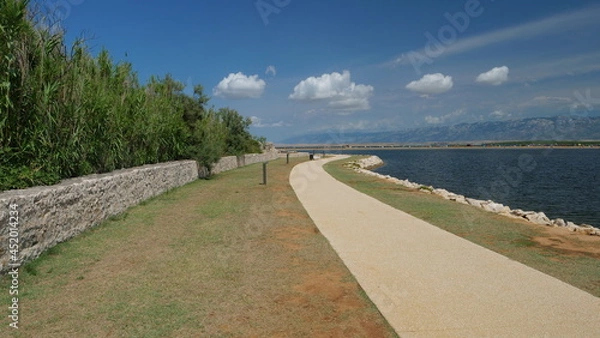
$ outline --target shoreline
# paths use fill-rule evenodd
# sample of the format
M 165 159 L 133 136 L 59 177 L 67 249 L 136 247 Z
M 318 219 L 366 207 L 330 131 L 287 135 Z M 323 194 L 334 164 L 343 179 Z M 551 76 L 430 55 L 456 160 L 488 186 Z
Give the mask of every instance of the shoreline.
M 466 144 L 454 145 L 387 145 L 368 144 L 362 145 L 358 144 L 352 145 L 330 145 L 316 144 L 314 145 L 282 145 L 275 147 L 280 151 L 284 152 L 303 151 L 307 152 L 314 151 L 346 151 L 369 150 L 505 150 L 548 149 L 568 149 L 572 150 L 583 149 L 600 149 L 600 145 L 538 145 L 534 144 L 530 145 L 482 145 L 478 144 L 470 145 Z
M 479 200 L 456 194 L 444 189 L 424 185 L 407 180 L 402 180 L 389 175 L 384 175 L 371 171 L 386 164 L 377 156 L 370 156 L 366 157 L 358 160 L 345 163 L 345 166 L 357 172 L 367 175 L 376 177 L 405 187 L 411 189 L 418 190 L 424 193 L 436 195 L 448 200 L 482 209 L 486 211 L 510 218 L 524 220 L 537 225 L 559 228 L 588 235 L 600 236 L 600 229 L 587 224 L 583 224 L 579 225 L 561 218 L 553 219 L 548 218 L 544 212 L 528 211 L 524 211 L 520 209 L 513 209 L 500 203 L 497 203 L 491 200 Z

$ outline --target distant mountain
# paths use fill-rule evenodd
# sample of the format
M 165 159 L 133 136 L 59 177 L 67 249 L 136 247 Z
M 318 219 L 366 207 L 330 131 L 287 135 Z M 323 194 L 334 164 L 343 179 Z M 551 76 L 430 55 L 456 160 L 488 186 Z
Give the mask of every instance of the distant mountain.
M 531 118 L 519 120 L 467 123 L 449 126 L 428 127 L 402 131 L 380 132 L 373 132 L 365 133 L 361 132 L 341 133 L 334 131 L 330 133 L 308 134 L 294 137 L 284 140 L 281 144 L 334 144 L 357 143 L 417 143 L 440 142 L 494 141 L 529 140 L 600 140 L 600 117 L 585 117 L 560 116 L 545 118 Z

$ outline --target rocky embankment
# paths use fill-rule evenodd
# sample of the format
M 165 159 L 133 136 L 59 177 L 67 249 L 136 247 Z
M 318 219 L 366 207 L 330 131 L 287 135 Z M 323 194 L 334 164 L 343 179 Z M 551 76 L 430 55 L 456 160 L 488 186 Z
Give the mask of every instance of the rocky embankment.
M 578 225 L 560 218 L 556 219 L 550 219 L 542 212 L 528 211 L 524 211 L 520 209 L 511 210 L 508 206 L 489 200 L 479 200 L 470 198 L 450 192 L 444 189 L 435 188 L 431 186 L 426 186 L 406 180 L 401 180 L 392 176 L 379 174 L 368 170 L 382 166 L 384 163 L 378 156 L 371 156 L 355 161 L 346 163 L 347 167 L 351 168 L 357 172 L 377 177 L 408 188 L 418 190 L 424 193 L 437 195 L 447 200 L 483 209 L 483 210 L 504 216 L 519 219 L 523 219 L 535 224 L 563 228 L 575 232 L 579 232 L 584 234 L 600 236 L 600 229 L 591 226 L 586 224 Z
M 382 160 L 377 156 L 369 156 L 371 157 L 366 157 L 359 160 L 355 162 L 348 162 L 347 165 L 350 165 L 354 167 L 352 168 L 358 169 L 362 169 L 369 170 L 377 168 L 383 166 L 384 164 L 383 160 Z

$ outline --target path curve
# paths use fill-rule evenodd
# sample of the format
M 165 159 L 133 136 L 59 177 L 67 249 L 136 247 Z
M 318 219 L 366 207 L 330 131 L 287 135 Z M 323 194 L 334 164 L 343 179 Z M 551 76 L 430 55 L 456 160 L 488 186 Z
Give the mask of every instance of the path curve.
M 292 169 L 290 182 L 302 204 L 321 232 L 328 240 L 373 302 L 400 336 L 407 337 L 600 337 L 600 299 L 561 281 L 468 241 L 391 207 L 336 180 L 323 170 L 321 165 L 344 156 L 302 163 Z

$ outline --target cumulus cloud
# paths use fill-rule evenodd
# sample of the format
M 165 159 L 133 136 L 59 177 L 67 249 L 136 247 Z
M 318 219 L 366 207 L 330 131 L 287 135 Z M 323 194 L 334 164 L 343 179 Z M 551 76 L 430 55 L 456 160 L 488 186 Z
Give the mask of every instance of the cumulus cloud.
M 231 73 L 218 84 L 213 90 L 213 94 L 218 97 L 234 99 L 255 98 L 259 98 L 264 92 L 266 86 L 266 82 L 258 77 L 258 75 L 247 76 L 240 72 L 236 73 Z
M 406 87 L 408 89 L 412 91 L 424 94 L 438 94 L 446 92 L 453 87 L 453 82 L 451 76 L 446 76 L 441 73 L 437 73 L 433 74 L 427 74 L 423 76 L 420 80 L 410 82 Z
M 300 82 L 294 89 L 293 93 L 289 95 L 290 99 L 302 101 L 312 101 L 323 100 L 328 101 L 329 108 L 349 111 L 354 110 L 366 110 L 370 109 L 369 99 L 372 95 L 374 91 L 374 87 L 369 85 L 357 84 L 351 81 L 351 76 L 349 71 L 345 70 L 342 74 L 335 72 L 328 74 L 324 74 L 319 77 L 310 77 Z
M 277 73 L 276 67 L 272 65 L 269 65 L 266 69 L 265 73 L 266 75 L 275 76 Z
M 494 85 L 500 85 L 508 80 L 509 69 L 506 65 L 501 67 L 496 67 L 486 72 L 481 74 L 476 78 L 476 82 Z

